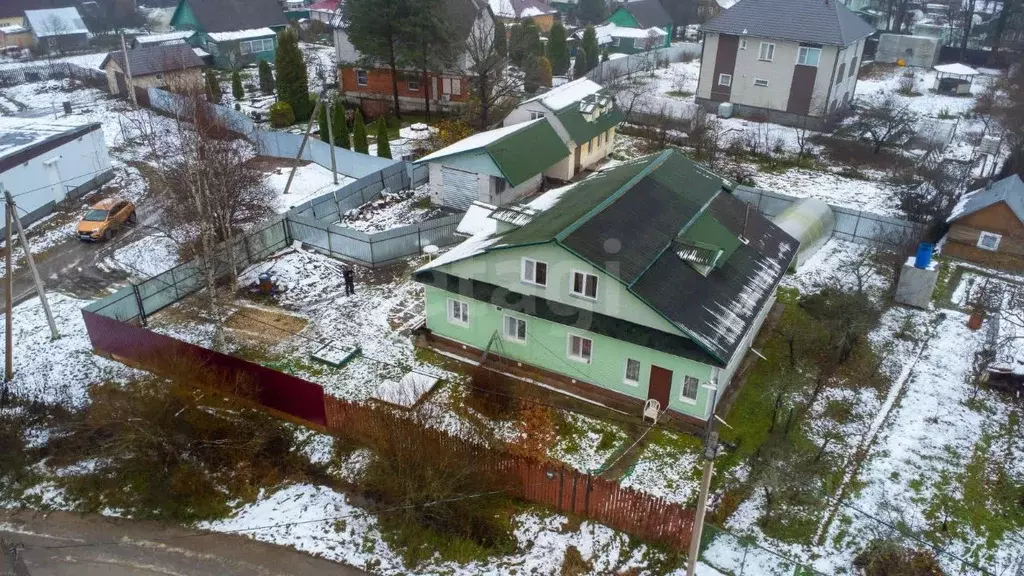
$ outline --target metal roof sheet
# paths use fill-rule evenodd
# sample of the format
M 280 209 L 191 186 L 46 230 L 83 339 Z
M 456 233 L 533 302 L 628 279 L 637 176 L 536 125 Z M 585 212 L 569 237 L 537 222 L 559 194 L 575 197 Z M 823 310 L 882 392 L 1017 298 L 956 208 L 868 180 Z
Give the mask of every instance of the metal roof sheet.
M 828 45 L 846 46 L 874 33 L 874 28 L 865 22 L 838 0 L 741 0 L 702 26 L 703 31 L 727 34 L 749 36 Z

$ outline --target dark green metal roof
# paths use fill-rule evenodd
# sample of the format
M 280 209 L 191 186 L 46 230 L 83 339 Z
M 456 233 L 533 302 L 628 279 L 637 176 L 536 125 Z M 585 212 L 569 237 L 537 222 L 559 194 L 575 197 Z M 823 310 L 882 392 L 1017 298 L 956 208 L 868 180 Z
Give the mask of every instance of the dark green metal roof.
M 578 105 L 570 106 L 556 113 L 556 116 L 562 124 L 572 140 L 581 145 L 622 122 L 624 118 L 622 112 L 614 102 L 612 108 L 606 113 L 601 115 L 592 121 L 588 121 L 580 110 Z
M 538 121 L 525 128 L 511 133 L 485 147 L 492 159 L 512 186 L 516 186 L 543 172 L 569 155 L 568 148 L 548 121 Z

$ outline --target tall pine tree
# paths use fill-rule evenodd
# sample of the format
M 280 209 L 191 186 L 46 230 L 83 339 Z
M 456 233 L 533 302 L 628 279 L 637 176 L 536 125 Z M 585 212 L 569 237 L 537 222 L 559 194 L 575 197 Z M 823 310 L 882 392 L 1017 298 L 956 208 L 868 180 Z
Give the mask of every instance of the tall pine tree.
M 580 47 L 577 50 L 573 67 L 573 78 L 576 79 L 584 77 L 587 71 L 586 67 L 587 55 L 584 48 Z
M 549 31 L 546 52 L 546 56 L 551 65 L 553 75 L 563 76 L 568 72 L 570 58 L 567 40 L 567 33 L 565 27 L 559 22 L 555 22 Z
M 586 72 L 592 70 L 599 64 L 600 54 L 600 50 L 594 27 L 589 24 L 585 29 L 582 41 L 582 46 L 586 53 Z
M 457 54 L 464 50 L 457 38 L 448 16 L 448 0 L 414 0 L 411 4 L 408 22 L 403 26 L 399 48 L 399 61 L 403 68 L 412 68 L 417 76 L 406 76 L 406 80 L 417 80 L 423 97 L 424 111 L 429 120 L 431 110 L 430 71 L 454 69 L 457 65 Z
M 399 77 L 400 45 L 408 27 L 411 9 L 410 0 L 345 0 L 345 14 L 348 39 L 356 50 L 368 61 L 385 65 L 390 70 L 395 117 L 401 118 L 398 84 Z
M 350 138 L 344 103 L 340 101 L 336 101 L 333 110 L 333 116 L 332 120 L 334 133 L 334 145 L 347 149 L 351 148 Z
M 540 40 L 540 33 L 539 29 L 531 18 L 527 18 L 512 29 L 508 48 L 511 62 L 521 69 L 530 66 L 534 58 L 543 55 L 543 46 Z
M 361 111 L 357 109 L 355 115 L 353 126 L 353 150 L 367 155 L 369 150 L 366 128 Z
M 508 54 L 508 42 L 507 29 L 502 21 L 495 19 L 494 22 L 494 28 L 495 50 L 500 58 L 505 58 Z
M 265 60 L 260 60 L 258 67 L 258 74 L 260 91 L 264 94 L 270 94 L 274 92 L 275 86 L 274 76 L 269 63 Z
M 297 122 L 302 122 L 308 120 L 312 111 L 312 103 L 309 98 L 309 91 L 307 71 L 298 43 L 297 36 L 289 28 L 279 34 L 275 65 L 277 73 L 276 85 L 278 101 L 288 102 L 291 106 Z
M 377 154 L 378 157 L 387 158 L 392 158 L 387 131 L 387 125 L 383 115 L 376 120 L 376 132 Z

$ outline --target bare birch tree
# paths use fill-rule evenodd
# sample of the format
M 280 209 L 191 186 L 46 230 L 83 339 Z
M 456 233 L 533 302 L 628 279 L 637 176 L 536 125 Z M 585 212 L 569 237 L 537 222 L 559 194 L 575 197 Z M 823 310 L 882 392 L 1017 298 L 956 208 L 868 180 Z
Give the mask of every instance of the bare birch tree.
M 467 71 L 471 79 L 471 93 L 474 105 L 479 107 L 477 115 L 477 128 L 486 129 L 489 125 L 496 109 L 500 109 L 503 105 L 517 101 L 522 91 L 522 82 L 509 71 L 509 57 L 501 52 L 495 40 L 495 27 L 488 19 L 478 19 L 473 25 L 467 38 L 465 54 Z M 510 45 L 508 53 L 515 52 Z

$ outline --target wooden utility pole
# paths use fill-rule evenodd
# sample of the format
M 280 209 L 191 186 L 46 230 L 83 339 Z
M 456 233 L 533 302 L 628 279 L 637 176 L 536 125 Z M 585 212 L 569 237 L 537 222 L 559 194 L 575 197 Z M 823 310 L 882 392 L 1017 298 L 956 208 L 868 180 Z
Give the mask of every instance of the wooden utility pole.
M 698 558 L 711 481 L 714 470 L 714 460 L 717 454 L 718 446 L 718 435 L 715 429 L 715 412 L 717 401 L 717 386 L 708 386 L 711 388 L 710 399 L 711 410 L 706 423 L 704 451 L 702 455 L 705 461 L 703 469 L 701 487 L 699 494 L 691 536 L 691 541 L 688 555 L 687 576 L 694 576 Z
M 289 190 L 306 144 L 310 135 L 314 120 L 318 118 L 318 114 L 322 98 L 319 98 L 316 103 L 313 110 L 298 151 L 296 157 L 295 162 L 290 172 L 283 194 L 286 195 Z
M 12 237 L 11 229 L 13 225 L 10 207 L 5 205 L 5 275 L 6 283 L 5 306 L 5 367 L 3 392 L 0 396 L 0 406 L 6 404 L 8 391 L 6 383 L 11 381 L 13 374 L 13 292 Z
M 20 242 L 26 254 L 26 259 L 32 273 L 37 292 L 40 298 L 51 332 L 53 340 L 61 337 L 58 331 L 50 308 L 45 293 L 44 286 L 35 264 L 30 245 L 16 210 L 16 205 L 12 196 L 4 187 L 3 191 L 6 199 L 8 213 L 14 221 L 18 234 Z
M 122 32 L 120 37 L 125 65 L 125 70 L 127 86 L 129 93 L 129 97 L 134 107 L 138 105 L 136 98 L 128 54 L 124 35 Z

